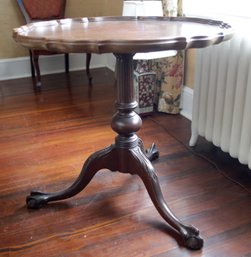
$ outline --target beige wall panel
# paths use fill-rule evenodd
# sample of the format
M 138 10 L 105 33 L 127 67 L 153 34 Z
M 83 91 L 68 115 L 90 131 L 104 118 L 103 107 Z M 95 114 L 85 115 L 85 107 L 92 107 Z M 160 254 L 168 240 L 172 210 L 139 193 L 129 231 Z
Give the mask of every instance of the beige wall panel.
M 184 84 L 189 87 L 193 89 L 194 85 L 194 78 L 195 70 L 194 72 L 195 62 L 195 51 L 194 49 L 190 49 L 186 52 L 185 69 L 185 75 Z
M 19 26 L 24 23 L 22 16 L 17 6 L 17 4 L 15 0 L 0 0 L 0 31 L 1 35 L 0 46 L 0 58 L 10 58 L 22 56 L 27 55 L 27 50 L 23 49 L 22 47 L 17 45 L 12 38 L 12 29 L 15 27 Z
M 0 0 L 0 31 L 1 35 L 0 46 L 0 59 L 20 57 L 28 55 L 28 51 L 14 42 L 12 38 L 12 29 L 21 25 L 25 23 L 23 18 L 17 5 L 16 0 Z M 122 9 L 122 4 L 123 0 L 68 0 L 66 7 L 66 17 L 73 17 L 108 16 L 114 16 L 121 15 Z
M 66 16 L 69 17 L 86 17 L 105 16 L 116 16 L 121 15 L 122 11 L 122 4 L 123 0 L 68 0 L 66 8 Z

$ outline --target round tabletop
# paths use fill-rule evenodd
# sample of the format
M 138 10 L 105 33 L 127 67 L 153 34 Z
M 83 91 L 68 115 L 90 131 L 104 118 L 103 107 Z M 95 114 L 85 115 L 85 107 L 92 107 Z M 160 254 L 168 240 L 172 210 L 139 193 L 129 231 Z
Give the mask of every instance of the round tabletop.
M 13 34 L 15 41 L 26 47 L 34 49 L 42 49 L 51 51 L 64 52 L 115 53 L 130 53 L 169 50 L 178 50 L 190 48 L 200 48 L 219 43 L 232 37 L 233 31 L 230 25 L 221 21 L 197 18 L 177 17 L 96 17 L 92 18 L 82 18 L 66 19 L 47 21 L 32 23 L 14 29 Z

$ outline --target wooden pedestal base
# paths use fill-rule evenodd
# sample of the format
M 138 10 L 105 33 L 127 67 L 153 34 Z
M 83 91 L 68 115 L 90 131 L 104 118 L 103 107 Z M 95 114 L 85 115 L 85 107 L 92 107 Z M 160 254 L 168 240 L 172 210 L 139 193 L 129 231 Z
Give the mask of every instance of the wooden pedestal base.
M 132 60 L 133 54 L 116 54 L 117 62 L 118 93 L 116 106 L 117 110 L 112 119 L 111 127 L 118 135 L 115 139 L 115 143 L 109 147 L 96 152 L 89 157 L 85 163 L 79 176 L 75 182 L 67 189 L 59 192 L 53 193 L 32 192 L 27 198 L 27 204 L 29 208 L 38 208 L 52 201 L 62 200 L 73 196 L 83 190 L 89 183 L 97 172 L 102 169 L 108 169 L 112 171 L 118 171 L 124 173 L 137 174 L 142 180 L 150 196 L 153 203 L 160 214 L 169 225 L 178 232 L 185 246 L 191 249 L 200 249 L 203 245 L 203 241 L 199 236 L 199 232 L 196 228 L 182 224 L 176 216 L 171 211 L 168 207 L 163 197 L 155 171 L 152 165 L 151 160 L 159 156 L 154 144 L 148 152 L 144 149 L 142 140 L 137 137 L 136 132 L 140 129 L 142 122 L 140 116 L 133 111 L 137 105 L 135 98 L 133 84 L 133 69 Z

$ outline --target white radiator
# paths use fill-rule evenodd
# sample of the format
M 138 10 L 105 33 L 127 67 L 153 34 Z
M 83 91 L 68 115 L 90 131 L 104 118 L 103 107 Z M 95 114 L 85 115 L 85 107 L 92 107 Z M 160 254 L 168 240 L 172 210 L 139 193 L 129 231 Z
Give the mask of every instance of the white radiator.
M 228 152 L 233 157 L 238 158 L 242 164 L 247 164 L 251 170 L 251 37 L 247 35 L 236 34 L 233 39 L 216 46 L 210 47 L 196 51 L 196 68 L 192 123 L 192 135 L 190 141 L 190 146 L 194 146 L 199 135 L 204 137 L 215 145 L 221 148 L 224 152 Z

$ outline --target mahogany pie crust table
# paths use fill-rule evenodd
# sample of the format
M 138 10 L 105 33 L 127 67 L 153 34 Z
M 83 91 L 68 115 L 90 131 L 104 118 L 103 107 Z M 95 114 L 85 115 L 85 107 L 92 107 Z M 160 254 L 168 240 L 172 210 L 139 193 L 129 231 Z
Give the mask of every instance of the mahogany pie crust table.
M 233 34 L 231 26 L 221 21 L 205 19 L 178 17 L 174 18 L 166 17 L 94 17 L 88 18 L 65 19 L 32 23 L 14 29 L 13 36 L 16 42 L 30 49 L 41 49 L 65 53 L 112 53 L 116 56 L 117 82 L 117 90 L 116 113 L 112 116 L 111 127 L 117 134 L 113 144 L 106 148 L 93 153 L 85 162 L 79 176 L 73 184 L 68 188 L 59 192 L 51 193 L 32 191 L 27 198 L 27 206 L 34 209 L 39 208 L 49 202 L 61 200 L 74 196 L 86 187 L 98 171 L 105 168 L 111 171 L 118 171 L 124 173 L 137 174 L 142 180 L 156 209 L 164 219 L 179 235 L 184 245 L 191 250 L 201 249 L 203 245 L 203 240 L 199 235 L 198 229 L 190 225 L 185 225 L 172 213 L 163 197 L 160 186 L 151 161 L 158 156 L 158 151 L 154 145 L 149 149 L 144 149 L 143 142 L 135 133 L 141 128 L 142 122 L 140 117 L 134 110 L 137 105 L 135 98 L 133 83 L 133 57 L 134 53 L 168 50 L 179 50 L 191 48 L 201 48 L 220 43 L 231 38 Z

